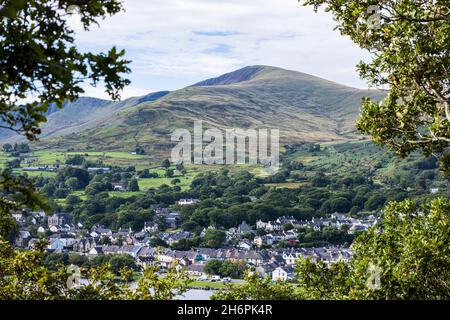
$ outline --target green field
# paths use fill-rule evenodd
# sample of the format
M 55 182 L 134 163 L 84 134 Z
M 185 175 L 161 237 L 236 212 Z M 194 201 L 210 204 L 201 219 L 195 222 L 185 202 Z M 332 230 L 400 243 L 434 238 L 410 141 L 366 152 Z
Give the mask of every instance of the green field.
M 223 289 L 227 288 L 227 284 L 224 283 L 220 281 L 216 282 L 204 281 L 200 281 L 196 280 L 189 283 L 190 288 L 191 287 L 200 288 L 222 289 Z M 233 286 L 238 286 L 241 284 L 233 284 Z

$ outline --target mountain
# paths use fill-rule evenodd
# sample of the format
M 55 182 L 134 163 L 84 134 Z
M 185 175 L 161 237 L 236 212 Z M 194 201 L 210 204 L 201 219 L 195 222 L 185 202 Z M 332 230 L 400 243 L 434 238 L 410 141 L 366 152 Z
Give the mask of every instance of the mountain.
M 72 148 L 79 150 L 122 150 L 131 151 L 138 145 L 145 148 L 147 152 L 156 156 L 167 152 L 174 145 L 169 141 L 172 131 L 179 128 L 192 130 L 194 120 L 202 120 L 205 128 L 212 127 L 222 129 L 237 127 L 242 128 L 279 128 L 281 143 L 341 141 L 348 141 L 360 138 L 355 129 L 355 121 L 359 114 L 359 109 L 362 97 L 368 96 L 378 100 L 383 99 L 385 93 L 381 91 L 355 89 L 303 73 L 265 66 L 250 66 L 176 91 L 157 93 L 148 96 L 129 99 L 121 102 L 107 102 L 103 100 L 84 98 L 60 110 L 50 114 L 48 123 L 44 127 L 44 136 L 42 142 L 35 147 L 65 150 Z
M 223 75 L 216 78 L 205 80 L 193 85 L 193 86 L 197 87 L 202 86 L 227 85 L 251 80 L 253 78 L 261 71 L 268 67 L 260 66 L 250 66 Z
M 163 91 L 149 94 L 142 97 L 136 97 L 117 102 L 89 97 L 81 97 L 73 102 L 65 102 L 61 110 L 55 105 L 50 106 L 46 114 L 47 118 L 47 122 L 41 125 L 42 133 L 40 139 L 46 139 L 57 136 L 82 132 L 87 129 L 95 127 L 102 124 L 107 119 L 123 109 L 132 107 L 141 103 L 154 101 L 168 94 L 170 91 Z M 0 129 L 0 142 L 14 142 L 22 140 L 22 137 L 9 130 Z

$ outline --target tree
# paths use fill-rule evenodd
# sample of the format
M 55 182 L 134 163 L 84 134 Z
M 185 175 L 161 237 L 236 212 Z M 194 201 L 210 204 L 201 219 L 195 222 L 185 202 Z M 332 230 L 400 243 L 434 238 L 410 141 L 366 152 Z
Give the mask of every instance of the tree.
M 68 205 L 75 205 L 81 203 L 82 201 L 80 197 L 75 195 L 68 195 L 66 198 L 65 204 L 66 203 Z
M 169 178 L 173 177 L 174 173 L 174 170 L 172 169 L 166 169 L 165 174 L 166 177 Z
M 66 19 L 72 14 L 74 6 L 78 6 L 80 20 L 86 30 L 99 19 L 118 13 L 123 8 L 119 0 L 104 1 L 100 0 L 87 1 L 61 0 L 35 1 L 16 0 L 14 1 L 2 1 L 0 8 L 1 19 L 0 24 L 0 127 L 12 130 L 23 135 L 29 140 L 36 140 L 41 131 L 38 126 L 47 120 L 45 116 L 50 106 L 62 107 L 65 101 L 74 101 L 83 91 L 81 85 L 84 80 L 90 80 L 94 86 L 103 80 L 107 91 L 114 100 L 120 98 L 119 92 L 130 81 L 122 78 L 120 74 L 129 72 L 128 62 L 122 58 L 125 52 L 112 48 L 107 54 L 103 53 L 79 52 L 74 44 L 74 33 Z M 13 176 L 2 170 L 0 184 L 4 195 L 0 198 L 2 215 L 8 214 L 9 209 L 26 205 L 33 208 L 46 205 L 34 191 L 32 184 L 23 177 Z M 16 194 L 12 196 L 10 192 L 16 190 Z
M 119 91 L 130 82 L 119 75 L 129 72 L 128 61 L 122 59 L 124 51 L 118 52 L 114 46 L 108 53 L 95 54 L 90 52 L 82 53 L 74 46 L 74 33 L 69 24 L 67 18 L 75 13 L 71 10 L 76 6 L 81 23 L 86 30 L 99 19 L 122 11 L 122 3 L 117 0 L 105 1 L 101 0 L 85 1 L 65 0 L 31 1 L 17 0 L 19 1 L 3 1 L 0 13 L 3 18 L 0 23 L 0 74 L 2 85 L 0 89 L 0 110 L 1 126 L 25 135 L 30 140 L 35 140 L 40 133 L 39 125 L 46 120 L 45 113 L 52 104 L 61 107 L 66 100 L 72 101 L 84 92 L 80 84 L 85 80 L 91 80 L 94 86 L 103 80 L 107 91 L 113 99 L 120 98 Z M 31 96 L 36 97 L 32 102 L 23 102 Z
M 386 201 L 386 197 L 383 195 L 379 194 L 375 194 L 371 196 L 370 196 L 368 200 L 365 203 L 365 209 L 371 211 L 376 210 L 380 208 L 384 205 Z
M 185 175 L 187 172 L 183 164 L 184 163 L 180 163 L 176 165 L 176 170 L 177 170 L 181 173 L 179 174 Z
M 171 166 L 170 161 L 167 159 L 166 159 L 162 161 L 161 166 L 162 167 L 167 169 L 168 168 Z
M 77 177 L 72 177 L 68 179 L 65 184 L 66 184 L 67 187 L 74 191 L 79 190 L 80 188 L 80 184 Z
M 338 0 L 301 0 L 306 5 L 313 5 L 316 10 L 321 6 L 332 13 L 342 34 L 348 36 L 362 48 L 370 51 L 374 59 L 368 63 L 360 63 L 358 67 L 361 77 L 367 80 L 370 85 L 380 87 L 389 87 L 386 99 L 381 103 L 368 98 L 363 99 L 362 116 L 357 125 L 359 130 L 372 136 L 375 143 L 388 146 L 403 158 L 415 150 L 421 150 L 426 156 L 433 155 L 440 159 L 442 170 L 450 177 L 450 156 L 449 152 L 450 130 L 450 2 L 445 0 L 429 1 L 389 0 L 383 1 L 361 0 L 346 1 Z
M 134 271 L 137 271 L 138 269 L 134 259 L 129 255 L 127 254 L 119 254 L 117 255 L 113 255 L 110 260 L 109 262 L 111 265 L 112 271 L 118 275 L 120 274 L 120 269 L 121 271 L 125 267 Z
M 204 267 L 204 271 L 206 274 L 213 275 L 219 275 L 219 271 L 222 266 L 222 261 L 213 259 L 208 261 L 207 261 Z
M 310 258 L 300 258 L 296 264 L 296 277 L 294 285 L 284 294 L 283 299 L 352 299 L 387 300 L 450 299 L 450 293 L 450 225 L 450 199 L 439 198 L 419 207 L 413 201 L 393 202 L 386 206 L 382 221 L 358 237 L 352 246 L 355 252 L 349 263 L 341 261 L 329 266 L 323 262 L 314 263 Z M 238 288 L 229 287 L 227 291 L 218 293 L 215 297 L 230 299 L 254 299 L 272 297 L 274 292 L 279 292 L 278 287 L 269 284 L 251 275 L 247 280 L 247 284 Z
M 14 169 L 15 168 L 20 168 L 21 163 L 20 159 L 16 158 L 16 159 L 7 162 L 7 167 Z
M 131 179 L 129 183 L 129 190 L 132 192 L 137 192 L 141 189 L 139 189 L 139 185 L 137 179 Z
M 142 276 L 136 283 L 136 289 L 130 287 L 128 282 L 134 271 L 126 265 L 131 264 L 130 257 L 117 258 L 117 267 L 122 266 L 117 275 L 111 264 L 103 263 L 95 267 L 83 268 L 67 267 L 63 265 L 54 265 L 54 271 L 43 266 L 45 258 L 44 249 L 45 243 L 38 244 L 37 250 L 30 250 L 22 252 L 12 249 L 10 245 L 2 240 L 0 240 L 0 292 L 0 300 L 142 300 L 171 300 L 176 296 L 185 292 L 190 281 L 185 272 L 179 272 L 174 268 L 169 268 L 165 277 L 157 276 L 158 268 L 151 266 L 145 269 Z M 81 277 L 88 282 L 75 287 L 67 284 L 79 285 L 78 281 Z M 86 260 L 75 260 L 69 257 L 69 261 L 85 264 Z
M 15 146 L 15 150 L 13 150 L 19 153 L 28 153 L 30 152 L 30 148 L 28 144 L 26 143 L 21 143 Z
M 86 161 L 83 155 L 73 155 L 75 156 L 70 156 L 65 162 L 66 164 L 71 165 L 76 165 L 80 166 L 81 165 Z
M 260 279 L 256 273 L 247 273 L 246 282 L 241 286 L 227 285 L 227 290 L 218 290 L 212 297 L 213 300 L 287 300 L 302 299 L 303 297 L 298 294 L 294 285 L 289 283 L 279 282 L 273 284 L 270 277 Z
M 67 197 L 70 192 L 71 191 L 65 188 L 58 188 L 54 191 L 53 196 L 58 199 L 63 199 Z
M 338 212 L 339 213 L 344 213 L 349 212 L 351 207 L 351 204 L 346 198 L 340 197 L 336 198 L 333 198 L 328 200 L 323 203 L 322 207 L 325 212 L 330 213 Z
M 13 146 L 11 144 L 7 143 L 3 145 L 3 151 L 5 152 L 9 152 L 13 151 Z
M 226 240 L 226 234 L 224 231 L 212 229 L 207 229 L 204 237 L 202 240 L 204 246 L 211 248 L 219 248 L 223 246 Z

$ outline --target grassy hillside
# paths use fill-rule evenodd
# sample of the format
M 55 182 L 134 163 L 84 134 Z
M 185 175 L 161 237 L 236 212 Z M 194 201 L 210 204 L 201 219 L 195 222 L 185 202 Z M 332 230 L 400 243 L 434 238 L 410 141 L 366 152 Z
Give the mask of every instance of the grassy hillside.
M 47 113 L 47 122 L 41 125 L 42 133 L 40 138 L 45 140 L 49 138 L 66 135 L 70 135 L 82 132 L 88 129 L 96 127 L 121 110 L 132 107 L 141 103 L 146 102 L 154 101 L 167 94 L 168 91 L 154 93 L 141 97 L 132 98 L 117 102 L 87 97 L 82 97 L 73 102 L 66 102 L 61 110 L 55 106 L 51 106 Z M 20 141 L 25 139 L 18 135 L 12 131 L 4 129 L 0 129 L 0 143 L 11 143 Z
M 114 103 L 114 111 L 77 126 L 77 130 L 73 130 L 73 126 L 45 139 L 35 147 L 62 150 L 73 148 L 79 150 L 132 151 L 138 144 L 156 159 L 166 156 L 173 144 L 169 141 L 172 131 L 177 128 L 192 129 L 194 120 L 204 120 L 204 128 L 213 127 L 222 129 L 235 127 L 244 128 L 280 128 L 280 137 L 283 143 L 302 142 L 319 142 L 356 140 L 360 138 L 355 131 L 354 124 L 359 112 L 360 101 L 363 96 L 370 96 L 377 99 L 382 99 L 384 92 L 354 89 L 302 73 L 271 67 L 257 66 L 242 69 L 215 79 L 210 79 L 192 86 L 170 93 L 154 101 L 138 100 L 124 102 L 120 108 Z

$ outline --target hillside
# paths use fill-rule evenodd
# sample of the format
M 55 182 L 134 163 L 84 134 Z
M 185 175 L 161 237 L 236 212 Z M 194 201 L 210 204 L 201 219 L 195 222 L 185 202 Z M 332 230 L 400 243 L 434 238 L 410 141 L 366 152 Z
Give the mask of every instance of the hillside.
M 44 140 L 48 138 L 58 136 L 76 133 L 95 127 L 122 109 L 129 108 L 144 102 L 150 102 L 160 98 L 169 93 L 168 91 L 152 93 L 142 97 L 136 97 L 117 102 L 89 97 L 81 97 L 73 102 L 66 102 L 61 110 L 54 105 L 50 106 L 46 114 L 47 118 L 47 122 L 41 125 L 42 133 L 40 138 Z M 12 131 L 4 129 L 0 129 L 0 143 L 11 142 L 16 142 L 24 139 Z
M 35 147 L 65 150 L 72 148 L 79 150 L 114 150 L 131 151 L 137 145 L 143 146 L 148 153 L 157 155 L 167 152 L 172 145 L 170 138 L 172 131 L 177 128 L 192 129 L 194 120 L 204 120 L 204 127 L 231 128 L 279 128 L 282 143 L 305 142 L 348 141 L 360 138 L 355 131 L 354 123 L 359 113 L 361 97 L 368 96 L 381 100 L 385 93 L 378 91 L 361 90 L 345 86 L 303 73 L 265 66 L 251 66 L 173 92 L 156 95 L 155 99 L 146 97 L 134 98 L 122 102 L 89 104 L 84 102 L 82 108 L 70 106 L 50 115 L 48 124 L 44 128 L 44 140 Z M 73 112 L 78 115 L 75 120 L 70 116 Z

